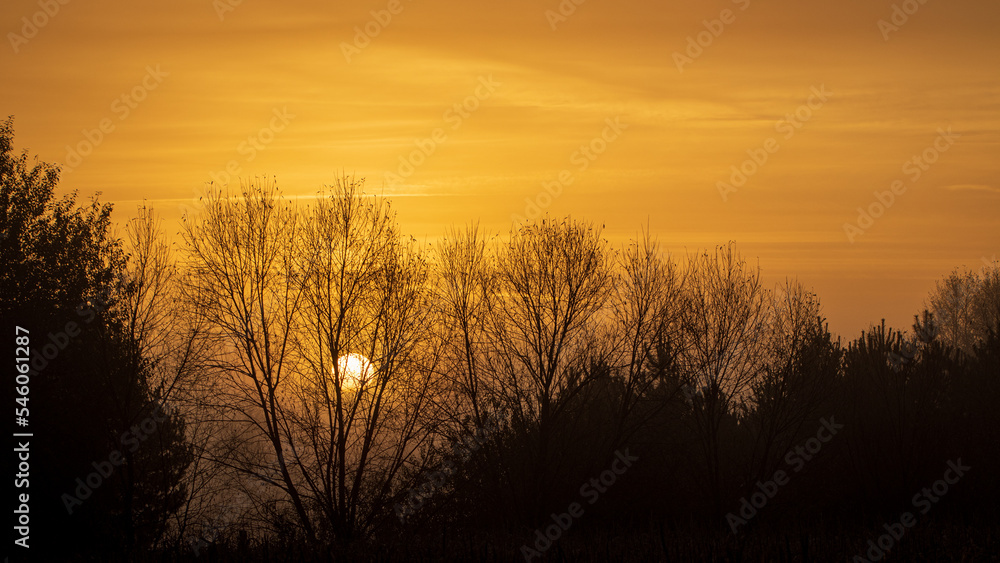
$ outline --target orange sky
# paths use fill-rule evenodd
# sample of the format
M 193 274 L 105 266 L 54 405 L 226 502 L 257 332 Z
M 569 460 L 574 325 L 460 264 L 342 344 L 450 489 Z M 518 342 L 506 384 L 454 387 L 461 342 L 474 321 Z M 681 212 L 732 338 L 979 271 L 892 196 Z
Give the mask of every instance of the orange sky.
M 736 239 L 743 253 L 757 257 L 769 283 L 796 276 L 820 295 L 833 330 L 850 337 L 880 318 L 907 329 L 935 280 L 957 266 L 977 267 L 1000 252 L 1000 34 L 1000 5 L 994 0 L 847 0 L 823 3 L 764 0 L 667 2 L 594 0 L 470 2 L 434 0 L 377 0 L 347 3 L 249 0 L 146 2 L 62 0 L 7 0 L 0 8 L 6 42 L 0 50 L 2 114 L 15 116 L 16 144 L 45 160 L 74 165 L 60 185 L 115 202 L 121 220 L 146 198 L 172 222 L 211 177 L 224 179 L 227 166 L 242 176 L 275 175 L 286 193 L 309 195 L 343 171 L 366 177 L 369 189 L 392 194 L 404 231 L 433 240 L 452 225 L 479 219 L 486 228 L 504 232 L 532 199 L 552 214 L 589 218 L 605 224 L 608 238 L 618 243 L 646 225 L 675 253 Z M 851 242 L 844 223 L 858 224 L 858 207 L 881 206 L 874 192 L 898 191 L 887 210 Z M 734 165 L 751 172 L 737 191 L 728 191 Z M 76 160 L 66 146 L 84 151 L 93 150 Z

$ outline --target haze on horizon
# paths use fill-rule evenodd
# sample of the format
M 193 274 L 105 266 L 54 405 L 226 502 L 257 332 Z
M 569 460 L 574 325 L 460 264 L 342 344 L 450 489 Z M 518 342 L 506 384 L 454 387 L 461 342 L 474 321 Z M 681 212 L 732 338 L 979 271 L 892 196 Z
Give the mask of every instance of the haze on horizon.
M 477 4 L 431 0 L 376 0 L 336 6 L 312 0 L 283 4 L 253 0 L 188 0 L 161 5 L 12 0 L 1 7 L 5 45 L 1 50 L 3 117 L 14 114 L 17 148 L 65 166 L 59 187 L 116 203 L 117 219 L 126 219 L 143 199 L 175 221 L 209 181 L 275 175 L 285 193 L 309 196 L 344 172 L 367 178 L 367 190 L 392 196 L 404 232 L 434 240 L 452 226 L 478 220 L 488 231 L 507 232 L 514 217 L 539 212 L 585 218 L 604 225 L 607 238 L 620 243 L 646 226 L 675 254 L 736 240 L 743 255 L 758 259 L 769 286 L 793 276 L 819 295 L 832 330 L 849 339 L 883 317 L 896 328 L 908 329 L 936 280 L 962 265 L 976 271 L 1000 249 L 1000 144 L 999 4 L 985 0 L 797 3 L 751 0 L 674 3 L 551 0 Z M 844 224 L 858 225 L 859 211 L 887 207 L 861 234 Z

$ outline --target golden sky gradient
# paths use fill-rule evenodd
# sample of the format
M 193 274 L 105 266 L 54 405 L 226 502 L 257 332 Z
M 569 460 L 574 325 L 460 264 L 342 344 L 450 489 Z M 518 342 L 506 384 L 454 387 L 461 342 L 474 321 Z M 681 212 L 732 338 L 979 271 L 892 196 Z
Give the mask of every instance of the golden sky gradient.
M 374 0 L 358 2 L 211 0 L 161 2 L 8 0 L 0 8 L 6 42 L 0 50 L 2 111 L 15 116 L 16 144 L 45 160 L 76 165 L 63 174 L 61 187 L 115 202 L 121 220 L 144 198 L 173 222 L 213 175 L 224 180 L 227 165 L 240 176 L 275 175 L 286 193 L 308 195 L 344 171 L 365 177 L 369 190 L 393 195 L 404 231 L 434 240 L 450 226 L 478 219 L 488 230 L 505 231 L 531 200 L 547 204 L 546 213 L 588 218 L 604 224 L 609 240 L 621 242 L 645 225 L 675 254 L 736 239 L 743 253 L 758 258 L 769 285 L 796 276 L 820 295 L 833 331 L 849 337 L 882 318 L 907 329 L 935 280 L 959 265 L 977 269 L 1000 252 L 1000 4 L 994 0 L 856 0 L 817 2 L 762 0 L 665 2 L 596 0 L 472 2 L 433 0 Z M 844 227 L 898 182 L 891 206 L 851 243 Z M 718 189 L 740 165 L 753 172 L 736 192 Z M 75 162 L 66 147 L 85 147 L 100 136 L 91 153 Z M 557 182 L 565 169 L 559 197 L 547 197 L 543 184 Z M 401 175 L 400 158 L 423 162 Z M 934 164 L 906 163 L 926 151 Z M 768 156 L 761 166 L 745 162 L 752 154 Z M 594 146 L 593 160 L 579 152 L 582 145 Z

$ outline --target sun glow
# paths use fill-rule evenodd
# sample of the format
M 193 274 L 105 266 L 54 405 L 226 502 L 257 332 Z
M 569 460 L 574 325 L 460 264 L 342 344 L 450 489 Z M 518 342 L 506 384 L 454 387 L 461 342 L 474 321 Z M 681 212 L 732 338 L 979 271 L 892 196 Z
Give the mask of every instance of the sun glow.
M 372 369 L 372 364 L 367 358 L 359 354 L 351 354 L 341 356 L 338 360 L 338 366 L 344 387 L 354 389 L 360 387 L 367 379 L 371 375 Z

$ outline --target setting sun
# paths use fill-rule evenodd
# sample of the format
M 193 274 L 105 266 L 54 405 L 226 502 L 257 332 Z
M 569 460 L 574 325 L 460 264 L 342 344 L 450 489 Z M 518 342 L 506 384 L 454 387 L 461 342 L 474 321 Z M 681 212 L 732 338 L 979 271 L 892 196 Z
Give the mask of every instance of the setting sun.
M 342 356 L 338 359 L 339 370 L 343 379 L 344 386 L 348 388 L 356 388 L 365 382 L 370 374 L 372 365 L 370 361 L 362 355 L 353 353 Z
M 9 0 L 0 3 L 5 43 L 0 54 L 0 321 L 16 415 L 7 448 L 15 458 L 11 561 L 468 561 L 956 561 L 994 561 L 1000 535 L 1000 191 L 1000 0 L 693 1 L 579 0 L 290 2 Z

